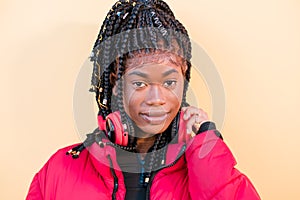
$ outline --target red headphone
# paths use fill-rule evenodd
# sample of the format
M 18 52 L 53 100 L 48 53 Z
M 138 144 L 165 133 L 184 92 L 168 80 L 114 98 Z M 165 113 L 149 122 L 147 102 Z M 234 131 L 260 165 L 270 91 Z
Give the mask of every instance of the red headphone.
M 127 146 L 128 142 L 128 132 L 124 131 L 124 127 L 123 127 L 119 111 L 115 111 L 117 112 L 110 113 L 106 118 L 106 120 L 104 120 L 102 116 L 98 114 L 98 120 L 99 130 L 103 130 L 105 131 L 107 136 L 110 140 L 112 142 L 119 145 L 123 146 Z M 178 142 L 184 142 L 188 141 L 191 137 L 191 135 L 186 133 L 186 124 L 184 119 L 183 118 L 184 113 L 183 112 L 179 112 L 176 117 L 177 119 L 177 132 Z M 172 138 L 174 137 L 173 135 Z

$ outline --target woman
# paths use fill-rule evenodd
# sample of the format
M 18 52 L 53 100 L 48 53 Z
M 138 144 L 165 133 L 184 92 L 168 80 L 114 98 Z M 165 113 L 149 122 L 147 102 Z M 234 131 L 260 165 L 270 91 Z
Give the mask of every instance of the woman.
M 260 199 L 248 178 L 234 168 L 235 162 L 233 155 L 223 141 L 213 122 L 208 121 L 208 116 L 203 110 L 190 106 L 186 101 L 186 93 L 190 79 L 191 63 L 191 45 L 186 28 L 175 18 L 173 13 L 165 2 L 158 0 L 123 0 L 116 3 L 109 12 L 102 26 L 92 52 L 91 59 L 94 63 L 91 92 L 95 92 L 99 110 L 98 117 L 98 128 L 92 133 L 87 135 L 87 139 L 83 143 L 64 148 L 55 153 L 40 171 L 35 175 L 26 199 L 181 199 Z

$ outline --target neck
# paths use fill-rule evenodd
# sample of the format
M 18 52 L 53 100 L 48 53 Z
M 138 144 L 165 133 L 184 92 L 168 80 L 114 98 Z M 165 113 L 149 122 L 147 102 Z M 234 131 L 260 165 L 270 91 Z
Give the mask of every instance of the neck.
M 136 151 L 141 154 L 141 157 L 144 158 L 148 151 L 154 144 L 158 135 L 162 133 L 152 134 L 154 133 L 147 133 L 142 130 L 137 126 L 134 123 L 133 125 L 135 133 L 135 137 L 137 138 L 136 143 Z
M 156 135 L 153 135 L 149 137 L 137 138 L 137 149 L 136 147 L 137 152 L 144 154 L 146 154 L 148 151 L 153 145 L 156 139 Z

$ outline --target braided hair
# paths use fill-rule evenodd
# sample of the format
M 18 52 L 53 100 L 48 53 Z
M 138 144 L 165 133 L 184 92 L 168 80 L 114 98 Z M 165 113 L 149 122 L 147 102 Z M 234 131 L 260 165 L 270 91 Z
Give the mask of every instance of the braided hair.
M 191 43 L 186 29 L 175 17 L 168 5 L 163 0 L 118 0 L 112 7 L 108 13 L 102 25 L 91 54 L 90 58 L 93 63 L 93 69 L 90 92 L 94 92 L 99 110 L 98 115 L 105 119 L 110 113 L 119 110 L 122 122 L 128 130 L 129 136 L 134 134 L 133 124 L 125 112 L 123 102 L 123 85 L 121 79 L 126 69 L 127 64 L 130 64 L 130 58 L 140 58 L 144 59 L 148 56 L 155 56 L 160 55 L 156 62 L 162 57 L 181 66 L 185 77 L 184 88 L 181 107 L 190 105 L 186 101 L 186 94 L 190 78 L 191 66 Z M 162 148 L 173 139 L 172 137 L 177 133 L 178 115 L 169 126 L 165 132 L 159 135 L 156 139 L 153 151 L 160 150 L 158 154 L 150 157 L 149 172 L 163 159 L 166 148 Z M 95 142 L 101 146 L 103 131 L 97 128 L 91 134 L 87 134 L 87 139 L 81 144 L 68 151 L 67 155 L 71 154 L 73 158 L 78 158 L 81 151 Z M 125 147 L 119 146 L 123 150 L 134 151 L 134 137 L 130 137 L 129 142 L 132 146 Z M 112 91 L 118 80 L 116 97 Z
M 102 25 L 96 41 L 94 45 L 90 59 L 93 63 L 93 71 L 91 81 L 91 86 L 90 91 L 94 92 L 99 110 L 98 115 L 100 115 L 105 119 L 107 115 L 116 110 L 120 111 L 122 121 L 130 133 L 134 132 L 133 127 L 124 110 L 123 101 L 123 94 L 121 78 L 126 68 L 126 61 L 131 57 L 138 55 L 156 54 L 170 52 L 182 58 L 186 67 L 184 89 L 182 102 L 182 106 L 187 106 L 186 97 L 186 92 L 188 87 L 188 83 L 190 79 L 191 61 L 191 43 L 186 29 L 175 17 L 168 5 L 163 0 L 118 0 L 112 7 L 108 13 Z M 119 81 L 117 85 L 117 95 L 115 99 L 112 90 L 117 81 Z

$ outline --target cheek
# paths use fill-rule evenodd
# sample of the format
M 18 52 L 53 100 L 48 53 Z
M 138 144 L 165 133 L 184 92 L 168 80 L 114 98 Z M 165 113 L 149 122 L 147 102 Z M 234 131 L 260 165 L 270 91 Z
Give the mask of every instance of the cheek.
M 123 103 L 125 112 L 130 116 L 134 114 L 138 107 L 141 103 L 143 98 L 145 98 L 139 93 L 138 93 L 132 88 L 124 86 L 123 97 Z
M 169 101 L 171 101 L 173 103 L 177 103 L 181 105 L 182 100 L 183 96 L 183 88 L 184 88 L 182 83 L 180 83 L 178 87 L 175 89 L 171 91 L 169 91 L 169 98 L 168 96 Z
M 180 99 L 182 99 L 182 95 L 177 92 L 178 91 L 173 91 L 167 96 L 166 97 L 167 101 L 171 104 L 175 106 L 176 104 L 180 104 L 182 100 Z
M 124 88 L 123 95 L 123 103 L 126 111 L 127 109 L 130 105 L 132 101 L 133 100 L 135 99 L 131 98 L 135 95 L 133 95 L 133 91 L 129 89 L 129 88 L 125 86 Z

